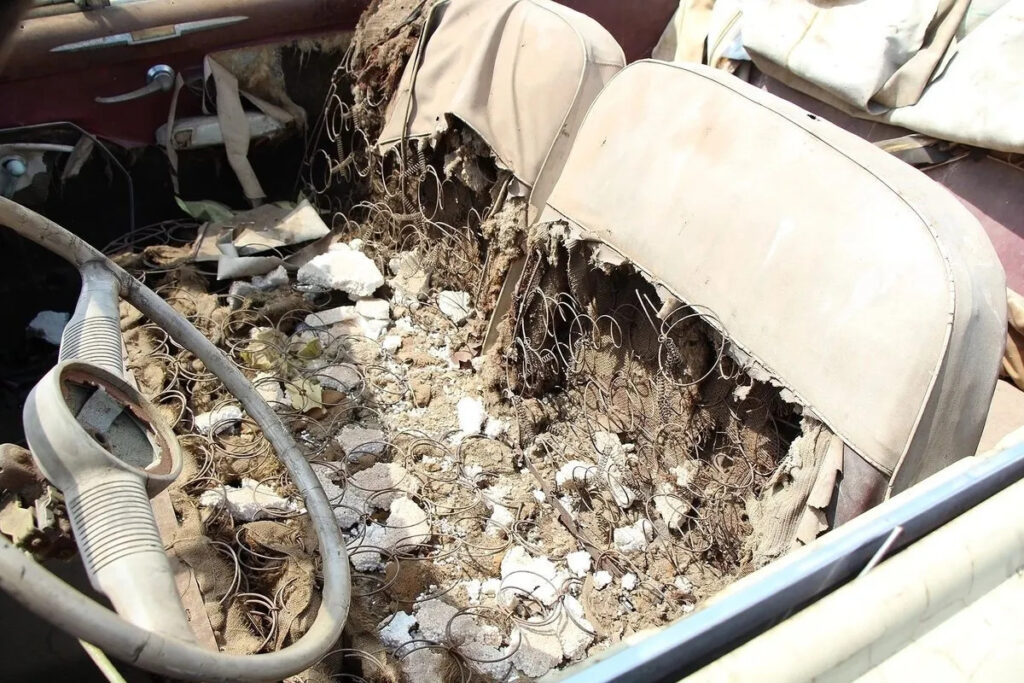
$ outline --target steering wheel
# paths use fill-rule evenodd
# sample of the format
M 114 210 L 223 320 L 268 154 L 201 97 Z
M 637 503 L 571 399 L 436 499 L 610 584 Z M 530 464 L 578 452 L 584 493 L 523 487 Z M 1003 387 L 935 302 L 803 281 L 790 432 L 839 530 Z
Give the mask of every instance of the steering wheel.
M 109 598 L 117 612 L 96 603 L 53 575 L 0 535 L 0 587 L 35 614 L 120 660 L 162 675 L 195 680 L 280 680 L 312 666 L 337 643 L 348 613 L 351 589 L 347 548 L 321 485 L 279 417 L 227 357 L 165 301 L 93 247 L 55 223 L 0 196 L 0 222 L 78 267 L 84 283 L 74 315 L 64 331 L 58 363 L 32 390 L 24 410 L 25 435 L 37 465 L 49 481 L 64 493 L 74 534 L 92 584 Z M 204 363 L 260 426 L 300 492 L 318 538 L 324 577 L 321 606 L 313 623 L 303 638 L 275 653 L 235 655 L 210 651 L 196 644 L 179 597 L 149 499 L 174 481 L 182 466 L 177 440 L 154 406 L 125 379 L 117 300 L 120 295 Z

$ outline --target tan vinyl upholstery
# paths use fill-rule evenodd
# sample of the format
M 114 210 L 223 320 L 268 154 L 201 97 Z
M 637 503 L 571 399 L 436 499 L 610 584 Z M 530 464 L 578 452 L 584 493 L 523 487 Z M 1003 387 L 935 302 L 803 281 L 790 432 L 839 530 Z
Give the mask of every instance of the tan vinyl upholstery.
M 992 396 L 1006 336 L 1005 275 L 992 247 L 978 223 L 954 197 L 924 175 L 855 136 L 721 72 L 706 67 L 645 61 L 625 67 L 608 85 L 589 110 L 540 220 L 566 220 L 579 238 L 603 241 L 681 301 L 713 309 L 740 357 L 757 373 L 782 385 L 860 455 L 891 476 L 890 491 L 899 491 L 958 458 L 975 453 Z
M 626 64 L 622 51 L 612 36 L 591 18 L 548 0 L 460 0 L 441 3 L 433 9 L 416 53 L 404 72 L 398 93 L 389 106 L 388 117 L 378 143 L 383 150 L 394 146 L 404 138 L 426 138 L 447 127 L 447 116 L 456 117 L 475 130 L 492 149 L 499 162 L 532 189 L 533 205 L 541 206 L 560 171 L 586 110 L 608 80 Z

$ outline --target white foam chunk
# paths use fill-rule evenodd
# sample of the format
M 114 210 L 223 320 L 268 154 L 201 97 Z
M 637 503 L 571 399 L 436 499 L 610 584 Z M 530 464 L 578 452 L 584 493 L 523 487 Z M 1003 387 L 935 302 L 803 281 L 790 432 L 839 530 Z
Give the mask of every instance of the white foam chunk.
M 544 622 L 544 617 L 537 616 L 528 619 L 526 623 L 516 627 L 512 637 L 512 643 L 515 644 L 518 638 L 519 645 L 512 658 L 512 663 L 526 676 L 532 678 L 539 678 L 547 673 L 562 661 L 564 654 L 558 637 Z
M 390 304 L 386 299 L 369 298 L 361 298 L 356 301 L 355 308 L 358 313 L 368 319 L 385 320 L 390 320 Z
M 594 481 L 596 474 L 596 466 L 579 460 L 571 460 L 562 465 L 556 474 L 556 483 L 560 488 L 568 484 L 575 485 L 586 485 Z
M 367 428 L 359 425 L 346 425 L 341 430 L 335 440 L 342 448 L 351 461 L 367 455 L 377 458 L 383 454 L 387 447 L 384 434 L 380 429 Z
M 366 572 L 379 571 L 384 569 L 383 554 L 408 553 L 414 552 L 417 546 L 430 540 L 431 534 L 429 522 L 426 514 L 417 504 L 407 497 L 400 497 L 392 500 L 390 504 L 390 513 L 385 525 L 373 523 L 367 525 L 362 536 L 348 545 L 350 560 L 355 569 Z
M 195 428 L 202 433 L 209 436 L 223 431 L 230 428 L 242 420 L 242 411 L 239 405 L 229 404 L 207 412 L 196 415 L 194 419 Z
M 659 493 L 653 496 L 654 507 L 669 529 L 679 529 L 685 522 L 687 513 L 690 509 L 690 504 L 684 501 L 682 497 L 674 493 L 670 484 L 663 484 L 659 489 Z
M 378 625 L 379 638 L 382 644 L 389 649 L 396 649 L 413 639 L 409 633 L 417 624 L 416 617 L 401 610 L 393 615 L 390 620 L 386 619 Z
M 417 602 L 415 609 L 421 635 L 428 640 L 453 646 L 471 666 L 492 678 L 505 681 L 510 668 L 509 662 L 502 661 L 504 653 L 499 647 L 502 641 L 502 635 L 498 628 L 492 624 L 479 620 L 471 613 L 462 612 L 438 599 Z
M 389 318 L 382 319 L 368 318 L 359 313 L 355 306 L 342 306 L 306 315 L 304 321 L 308 326 L 318 329 L 330 326 L 333 336 L 364 336 L 370 339 L 376 340 L 389 328 L 390 322 Z
M 279 496 L 275 490 L 266 484 L 262 484 L 252 479 L 244 478 L 239 487 L 225 485 L 203 492 L 198 500 L 201 507 L 225 507 L 232 518 L 241 521 L 254 521 L 258 519 L 274 518 L 282 514 L 303 512 L 303 506 L 296 501 Z
M 257 289 L 263 291 L 269 291 L 289 283 L 289 277 L 287 271 L 282 264 L 265 275 L 257 275 L 252 277 L 251 281 L 251 285 Z
M 577 577 L 583 577 L 590 571 L 592 559 L 590 553 L 584 550 L 581 550 L 566 554 L 566 561 L 570 572 Z
M 456 407 L 458 418 L 459 430 L 466 435 L 475 435 L 480 433 L 487 415 L 481 398 L 463 397 L 458 402 Z
M 507 432 L 508 428 L 507 423 L 502 420 L 496 418 L 488 417 L 483 431 L 486 436 L 493 439 L 497 439 Z
M 442 313 L 455 323 L 458 324 L 464 321 L 472 314 L 473 310 L 472 301 L 470 296 L 467 292 L 446 290 L 439 293 L 437 299 L 437 304 Z
M 618 528 L 613 531 L 613 542 L 615 546 L 620 552 L 627 553 L 645 550 L 648 546 L 650 538 L 653 534 L 653 526 L 650 521 L 645 518 L 642 518 L 632 525 L 625 527 Z
M 297 280 L 300 284 L 323 289 L 332 289 L 342 291 L 354 297 L 368 297 L 384 284 L 384 278 L 374 262 L 362 253 L 343 243 L 339 243 L 331 246 L 327 252 L 316 256 L 298 270 Z
M 546 605 L 552 605 L 557 598 L 561 588 L 568 578 L 568 574 L 560 570 L 546 557 L 535 558 L 529 555 L 525 549 L 519 546 L 515 546 L 507 551 L 500 565 L 502 580 L 499 601 L 507 606 L 517 600 L 517 595 L 531 595 Z

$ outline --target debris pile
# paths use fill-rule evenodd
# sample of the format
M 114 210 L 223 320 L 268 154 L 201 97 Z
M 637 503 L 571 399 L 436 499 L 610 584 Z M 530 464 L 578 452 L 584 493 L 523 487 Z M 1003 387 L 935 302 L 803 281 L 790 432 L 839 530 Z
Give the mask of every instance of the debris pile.
M 348 544 L 353 573 L 353 607 L 339 651 L 315 666 L 316 675 L 417 680 L 534 678 L 583 659 L 632 634 L 674 620 L 753 567 L 743 544 L 759 521 L 750 511 L 799 431 L 799 417 L 774 388 L 750 380 L 728 356 L 728 344 L 699 314 L 683 305 L 666 312 L 655 288 L 629 265 L 604 264 L 583 245 L 565 246 L 550 225 L 525 229 L 526 200 L 508 191 L 513 178 L 474 134 L 455 125 L 426 143 L 411 143 L 381 158 L 371 146 L 401 65 L 419 32 L 425 3 L 375 2 L 332 86 L 322 129 L 324 139 L 304 170 L 305 192 L 332 233 L 300 252 L 297 243 L 276 247 L 274 268 L 228 285 L 203 263 L 153 261 L 160 232 L 121 243 L 119 260 L 221 347 L 283 419 L 320 480 Z M 316 557 L 300 497 L 260 431 L 203 365 L 128 306 L 121 309 L 131 369 L 144 393 L 159 406 L 180 436 L 187 468 L 170 495 L 182 529 L 171 551 L 208 583 L 200 586 L 218 644 L 232 652 L 262 652 L 292 642 L 316 611 Z M 515 262 L 523 276 L 505 281 Z

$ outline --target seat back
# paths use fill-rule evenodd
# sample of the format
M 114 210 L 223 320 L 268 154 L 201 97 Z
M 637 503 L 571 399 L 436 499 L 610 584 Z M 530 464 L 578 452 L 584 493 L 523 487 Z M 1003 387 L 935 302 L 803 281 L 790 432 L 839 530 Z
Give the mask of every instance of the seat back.
M 586 110 L 605 84 L 626 63 L 621 49 L 613 37 L 591 18 L 548 0 L 463 0 L 435 5 L 416 51 L 402 76 L 397 94 L 390 103 L 386 122 L 378 143 L 381 149 L 393 148 L 404 138 L 428 138 L 447 126 L 446 116 L 456 117 L 475 130 L 492 149 L 499 162 L 532 189 L 533 206 L 541 207 L 560 171 Z
M 860 455 L 891 476 L 890 490 L 899 491 L 958 458 L 975 453 L 992 395 L 1006 335 L 1005 274 L 981 226 L 955 198 L 924 175 L 855 136 L 728 75 L 706 67 L 645 61 L 633 64 L 618 73 L 590 107 L 540 221 L 562 220 L 581 239 L 599 241 L 633 263 L 673 298 L 713 310 L 735 353 L 755 377 L 778 383 Z

